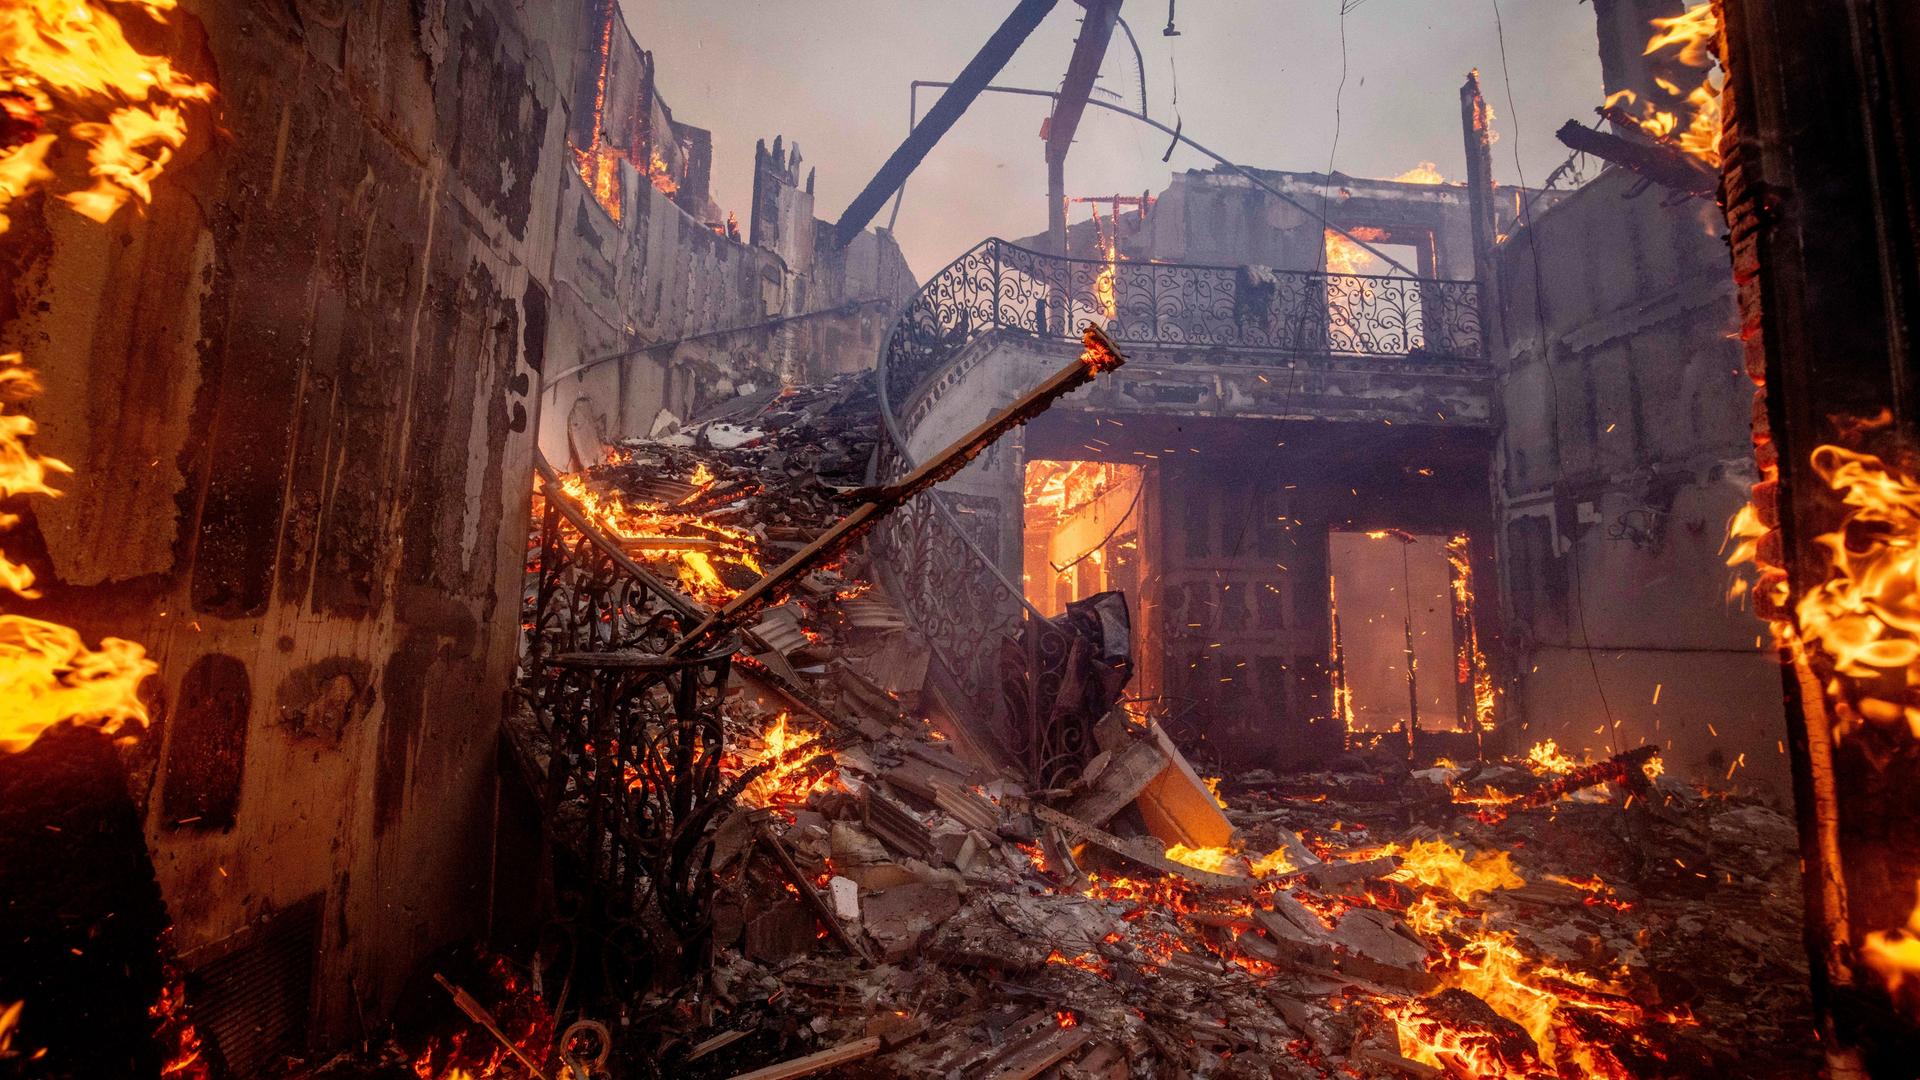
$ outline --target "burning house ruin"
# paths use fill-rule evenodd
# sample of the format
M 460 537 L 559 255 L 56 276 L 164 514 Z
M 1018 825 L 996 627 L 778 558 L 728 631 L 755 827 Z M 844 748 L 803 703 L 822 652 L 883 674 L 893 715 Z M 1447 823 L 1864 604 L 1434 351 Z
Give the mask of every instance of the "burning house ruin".
M 1149 115 L 1145 55 L 1117 0 L 1010 0 L 980 49 L 872 162 L 809 159 L 788 131 L 745 147 L 673 110 L 678 67 L 630 2 L 237 5 L 204 0 L 0 0 L 0 1076 L 253 1078 L 1334 1077 L 1909 1077 L 1920 1056 L 1920 858 L 1913 846 L 1920 485 L 1913 447 L 1911 65 L 1920 27 L 1894 3 L 1598 0 L 1594 115 L 1559 128 L 1568 163 L 1532 184 L 1496 182 L 1497 119 L 1478 70 L 1457 84 L 1459 168 L 1415 160 L 1390 178 L 1254 167 L 1202 145 L 1207 120 Z M 903 184 L 986 94 L 1041 108 L 1046 217 L 1011 214 L 916 276 L 894 231 Z M 1208 163 L 1111 196 L 1071 150 L 1089 114 L 1113 115 Z M 1073 22 L 1058 89 L 1011 86 L 1008 61 Z M 1139 108 L 1098 81 L 1134 56 Z M 1217 16 L 1167 9 L 1167 44 Z M 816 183 L 872 175 L 843 208 Z

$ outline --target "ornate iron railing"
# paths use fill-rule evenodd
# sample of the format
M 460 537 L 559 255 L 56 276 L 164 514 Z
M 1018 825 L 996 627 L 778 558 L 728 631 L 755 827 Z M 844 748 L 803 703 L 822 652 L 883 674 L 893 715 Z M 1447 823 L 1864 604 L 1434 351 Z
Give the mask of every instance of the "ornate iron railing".
M 1123 347 L 1232 350 L 1229 364 L 1277 364 L 1293 357 L 1369 358 L 1410 363 L 1481 363 L 1486 357 L 1476 282 L 1269 270 L 1264 268 L 1130 262 L 1052 256 L 990 238 L 957 259 L 927 281 L 904 309 L 881 349 L 878 365 L 881 414 L 886 434 L 878 450 L 876 480 L 887 483 L 915 466 L 902 419 L 909 407 L 945 390 L 934 378 L 965 346 L 990 334 L 1020 334 L 1046 339 L 1077 339 L 1082 323 L 1095 322 Z M 881 575 L 891 594 L 930 642 L 934 688 L 954 706 L 984 718 L 1002 715 L 997 643 L 1019 626 L 1023 611 L 1039 617 L 988 550 L 998 542 L 990 523 L 998 513 L 1018 510 L 982 504 L 957 513 L 953 496 L 936 490 L 893 515 L 875 535 Z M 1149 356 L 1134 351 L 1134 363 L 1152 363 Z M 1002 729 L 1013 744 L 1022 736 Z
M 531 619 L 525 630 L 519 685 L 532 708 L 537 746 L 524 753 L 535 765 L 548 831 L 548 858 L 571 869 L 560 876 L 579 894 L 569 908 L 608 944 L 637 937 L 630 960 L 678 955 L 687 969 L 700 963 L 709 928 L 712 844 L 710 822 L 729 806 L 752 773 L 727 782 L 719 769 L 725 744 L 721 708 L 738 639 L 730 638 L 701 653 L 667 656 L 667 650 L 699 616 L 688 599 L 638 565 L 559 496 L 544 500 L 539 547 L 529 568 L 533 587 Z
M 1092 320 L 1121 345 L 1228 348 L 1246 351 L 1235 363 L 1264 364 L 1286 356 L 1343 356 L 1418 361 L 1478 362 L 1486 358 L 1477 282 L 1271 270 L 1263 268 L 1100 260 L 1049 255 L 990 238 L 932 277 L 908 305 L 885 349 L 884 363 L 891 399 L 903 405 L 952 347 L 993 330 L 1077 340 L 1080 325 Z

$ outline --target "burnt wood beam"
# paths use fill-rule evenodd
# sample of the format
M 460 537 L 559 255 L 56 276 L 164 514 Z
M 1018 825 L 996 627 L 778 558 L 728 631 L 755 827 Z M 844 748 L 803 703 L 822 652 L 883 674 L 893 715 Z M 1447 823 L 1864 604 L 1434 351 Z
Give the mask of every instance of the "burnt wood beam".
M 1064 78 L 1048 121 L 1045 157 L 1048 169 L 1049 215 L 1049 233 L 1057 254 L 1065 254 L 1065 215 L 1064 164 L 1117 22 L 1121 0 L 1079 0 L 1087 10 Z
M 1570 119 L 1556 133 L 1556 137 L 1570 149 L 1590 155 L 1620 166 L 1660 185 L 1698 197 L 1712 198 L 1720 185 L 1716 174 L 1696 164 L 1680 150 L 1655 143 L 1642 142 L 1584 126 Z M 1610 111 L 1601 110 L 1612 119 Z
M 1022 0 L 1010 14 L 864 188 L 849 204 L 835 226 L 835 246 L 844 248 L 861 233 L 890 196 L 898 189 L 1001 69 L 1056 4 L 1058 0 Z
M 952 476 L 1004 435 L 1039 415 L 1060 398 L 1124 363 L 1126 359 L 1106 334 L 1089 322 L 1083 330 L 1083 353 L 1012 404 L 990 417 L 897 482 L 854 494 L 865 500 L 830 529 L 705 619 L 670 649 L 668 655 L 678 655 L 738 626 L 763 607 L 775 602 L 810 572 L 835 558 L 908 500 Z
M 1911 309 L 1920 275 L 1913 260 L 1914 152 L 1901 137 L 1914 124 L 1911 68 L 1887 61 L 1920 48 L 1920 21 L 1887 17 L 1892 7 L 1869 0 L 1812 4 L 1794 0 L 1715 0 L 1722 22 L 1724 200 L 1748 372 L 1757 384 L 1753 442 L 1761 477 L 1751 500 L 1766 534 L 1757 541 L 1763 581 L 1755 591 L 1757 614 L 1795 626 L 1795 601 L 1825 581 L 1830 565 L 1820 539 L 1840 526 L 1846 508 L 1810 463 L 1815 448 L 1831 443 L 1899 463 L 1916 446 Z M 1833 695 L 1848 689 L 1816 646 L 1782 647 L 1787 739 L 1801 842 L 1807 940 L 1821 1045 L 1835 1080 L 1909 1076 L 1920 1033 L 1910 985 L 1897 996 L 1860 954 L 1866 935 L 1906 925 L 1920 873 L 1919 743 L 1905 727 L 1868 724 L 1837 737 Z M 1770 584 L 1785 580 L 1789 594 L 1779 603 Z

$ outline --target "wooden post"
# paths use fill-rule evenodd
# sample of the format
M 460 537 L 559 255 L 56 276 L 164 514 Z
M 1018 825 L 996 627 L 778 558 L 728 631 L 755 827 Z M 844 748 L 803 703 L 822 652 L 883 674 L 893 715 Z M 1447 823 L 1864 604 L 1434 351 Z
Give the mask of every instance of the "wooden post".
M 1920 47 L 1920 23 L 1880 0 L 1815 4 L 1792 0 L 1716 0 L 1725 30 L 1720 52 L 1726 68 L 1723 188 L 1749 373 L 1758 385 L 1753 432 L 1761 477 L 1752 502 L 1767 533 L 1758 544 L 1764 579 L 1755 592 L 1757 612 L 1793 627 L 1795 599 L 1825 580 L 1830 563 L 1817 538 L 1836 529 L 1844 512 L 1835 493 L 1809 465 L 1815 447 L 1834 444 L 1881 456 L 1911 473 L 1914 435 L 1911 323 L 1920 271 L 1914 260 L 1912 155 L 1899 136 L 1914 120 L 1916 76 L 1908 62 Z M 1911 792 L 1920 788 L 1920 743 L 1905 724 L 1863 724 L 1839 737 L 1830 694 L 1852 691 L 1817 648 L 1784 650 L 1787 729 L 1798 814 L 1815 1004 L 1832 1077 L 1910 1076 L 1912 1047 L 1920 1044 L 1920 1013 L 1910 985 L 1899 1002 L 1860 952 L 1867 935 L 1906 925 L 1920 878 L 1920 840 Z M 1775 598 L 1779 583 L 1789 586 L 1785 604 Z

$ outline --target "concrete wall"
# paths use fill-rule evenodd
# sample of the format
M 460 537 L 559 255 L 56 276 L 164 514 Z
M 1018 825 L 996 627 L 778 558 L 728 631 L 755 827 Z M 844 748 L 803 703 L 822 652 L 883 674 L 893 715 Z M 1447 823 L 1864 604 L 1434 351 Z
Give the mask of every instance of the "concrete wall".
M 1712 206 L 1696 199 L 1665 207 L 1658 189 L 1629 197 L 1635 178 L 1611 170 L 1538 219 L 1536 234 L 1516 233 L 1498 251 L 1496 349 L 1501 369 L 1500 499 L 1503 505 L 1502 566 L 1509 605 L 1510 701 L 1523 745 L 1547 736 L 1595 753 L 1612 752 L 1607 712 L 1618 722 L 1621 747 L 1657 740 L 1670 770 L 1686 776 L 1748 782 L 1786 796 L 1779 669 L 1757 646 L 1759 623 L 1725 596 L 1735 573 L 1722 565 L 1721 540 L 1753 477 L 1747 425 L 1751 394 L 1741 367 L 1733 289 Z M 1536 298 L 1532 260 L 1538 249 L 1543 290 Z
M 784 200 L 786 231 L 764 234 L 803 261 L 797 268 L 768 247 L 738 242 L 707 228 L 622 162 L 622 212 L 616 222 L 575 176 L 565 183 L 555 261 L 555 332 L 545 388 L 539 446 L 557 466 L 569 461 L 569 418 L 585 416 L 601 441 L 648 435 L 662 409 L 682 421 L 751 388 L 808 381 L 872 366 L 896 311 L 917 286 L 896 244 L 886 234 L 864 233 L 844 250 L 816 249 L 812 243 L 811 197 L 788 186 Z M 792 238 L 804 226 L 805 245 Z
M 1281 270 L 1311 271 L 1324 268 L 1323 195 L 1327 226 L 1384 230 L 1383 244 L 1414 245 L 1421 253 L 1408 265 L 1418 276 L 1471 281 L 1474 271 L 1468 192 L 1463 184 L 1429 184 L 1272 170 L 1253 170 L 1264 182 L 1294 198 L 1294 203 L 1283 201 L 1233 171 L 1190 170 L 1175 174 L 1142 221 L 1135 211 L 1122 212 L 1118 229 L 1120 254 L 1127 259 L 1230 266 L 1259 265 Z M 1565 196 L 1504 187 L 1495 194 L 1496 228 L 1505 233 L 1517 216 L 1519 197 L 1538 197 L 1537 210 Z M 1069 226 L 1068 249 L 1076 257 L 1096 257 L 1093 225 L 1089 219 Z M 1377 260 L 1362 272 L 1385 275 L 1392 268 Z M 1044 251 L 1044 235 L 1019 242 Z
M 780 356 L 806 372 L 871 364 L 891 300 L 856 306 L 803 332 L 724 337 L 589 370 L 543 396 L 541 382 L 604 352 L 912 288 L 896 247 L 875 236 L 818 260 L 828 276 L 798 277 L 775 255 L 704 228 L 624 161 L 620 223 L 584 187 L 565 133 L 583 104 L 572 96 L 601 36 L 594 7 L 532 0 L 356 5 L 320 0 L 266 6 L 186 0 L 164 49 L 220 91 L 155 187 L 152 205 L 99 226 L 42 197 L 14 202 L 0 257 L 0 351 L 22 350 L 44 377 L 35 448 L 77 467 L 63 499 L 34 501 L 9 543 L 39 571 L 48 595 L 25 611 L 145 644 L 158 661 L 153 730 L 139 745 L 148 839 L 189 966 L 282 912 L 318 910 L 313 1029 L 322 1043 L 359 1036 L 386 1011 L 419 960 L 442 945 L 486 932 L 492 917 L 497 734 L 514 665 L 535 433 L 565 461 L 565 421 L 578 399 L 609 436 L 646 430 L 663 404 L 684 413 L 775 377 Z
M 78 467 L 63 499 L 33 501 L 24 535 L 49 591 L 34 612 L 144 643 L 159 662 L 153 730 L 141 743 L 149 841 L 182 951 L 192 958 L 264 918 L 319 898 L 316 1014 L 323 1038 L 354 1036 L 389 1005 L 415 961 L 440 945 L 485 930 L 489 918 L 496 737 L 515 649 L 537 382 L 552 318 L 554 236 L 569 161 L 564 136 L 576 12 L 571 4 L 454 0 L 440 5 L 186 2 L 166 48 L 221 93 L 156 187 L 152 207 L 97 226 L 40 197 L 16 204 L 16 225 L 0 244 L 0 341 L 23 350 L 45 377 L 36 448 Z

